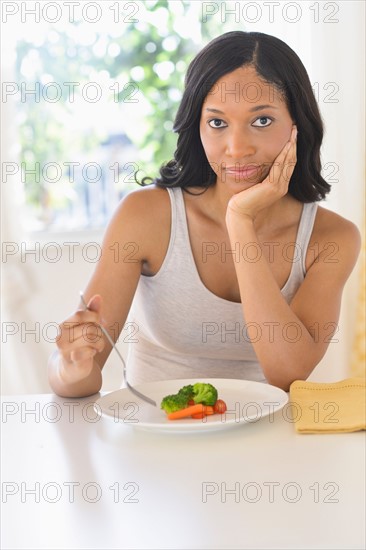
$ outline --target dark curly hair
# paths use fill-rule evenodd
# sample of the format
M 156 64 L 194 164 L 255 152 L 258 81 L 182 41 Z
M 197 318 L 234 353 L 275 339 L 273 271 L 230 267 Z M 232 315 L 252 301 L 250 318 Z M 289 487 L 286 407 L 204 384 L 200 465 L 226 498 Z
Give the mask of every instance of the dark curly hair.
M 208 93 L 220 78 L 240 67 L 251 65 L 264 81 L 274 86 L 284 97 L 288 110 L 298 129 L 297 148 L 297 162 L 289 184 L 289 193 L 298 200 L 305 203 L 323 200 L 331 187 L 321 176 L 320 149 L 323 137 L 323 124 L 319 110 L 306 69 L 297 55 L 287 44 L 275 37 L 263 33 L 253 32 L 232 31 L 215 38 L 199 52 L 189 65 L 185 80 L 185 90 L 176 117 L 173 128 L 178 134 L 177 146 L 173 159 L 160 167 L 160 178 L 143 178 L 141 184 L 145 185 L 149 182 L 162 188 L 171 187 L 180 187 L 188 192 L 187 187 L 203 187 L 207 188 L 216 183 L 216 175 L 209 164 L 200 139 L 199 126 L 203 102 Z

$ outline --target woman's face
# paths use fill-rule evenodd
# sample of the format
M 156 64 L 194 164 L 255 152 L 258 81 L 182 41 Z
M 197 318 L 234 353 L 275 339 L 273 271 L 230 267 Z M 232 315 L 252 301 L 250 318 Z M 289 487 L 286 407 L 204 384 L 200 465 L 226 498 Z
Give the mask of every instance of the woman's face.
M 202 108 L 200 123 L 200 137 L 209 163 L 217 176 L 217 185 L 223 185 L 232 194 L 237 193 L 262 181 L 266 178 L 274 161 L 290 137 L 292 127 L 294 123 L 289 113 L 284 99 L 273 85 L 265 82 L 259 77 L 253 67 L 247 66 L 235 70 L 218 80 L 205 98 Z

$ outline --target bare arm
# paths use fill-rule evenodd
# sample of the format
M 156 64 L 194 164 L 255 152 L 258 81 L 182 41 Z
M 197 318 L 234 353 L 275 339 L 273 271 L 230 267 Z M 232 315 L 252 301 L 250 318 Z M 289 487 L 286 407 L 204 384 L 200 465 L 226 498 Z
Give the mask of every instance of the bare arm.
M 243 306 L 244 314 L 247 323 L 253 322 L 260 325 L 260 338 L 254 338 L 252 342 L 260 363 L 268 381 L 286 390 L 294 380 L 307 378 L 323 356 L 328 346 L 331 326 L 335 330 L 338 321 L 343 287 L 356 261 L 360 247 L 360 236 L 357 228 L 350 222 L 339 217 L 331 230 L 326 229 L 328 240 L 336 242 L 338 246 L 337 264 L 324 261 L 325 251 L 321 252 L 308 271 L 305 279 L 289 306 L 283 297 L 266 260 L 263 256 L 256 262 L 241 261 L 235 265 Z M 267 178 L 262 182 L 242 192 L 235 194 L 229 201 L 226 217 L 226 223 L 231 243 L 256 243 L 260 246 L 254 227 L 254 221 L 259 211 L 279 200 L 287 194 L 290 178 L 296 163 L 296 129 L 294 126 L 290 139 L 276 159 Z M 320 329 L 314 335 L 314 325 Z M 292 327 L 293 333 L 288 332 Z
M 91 278 L 84 292 L 85 298 L 91 311 L 83 311 L 82 307 L 60 325 L 61 334 L 57 343 L 58 349 L 50 358 L 48 367 L 49 383 L 54 392 L 65 397 L 79 397 L 93 394 L 100 390 L 102 383 L 102 370 L 111 350 L 111 346 L 102 334 L 98 325 L 102 323 L 109 331 L 112 337 L 116 341 L 125 323 L 139 279 L 146 250 L 146 232 L 149 231 L 148 214 L 146 210 L 146 198 L 138 192 L 130 194 L 122 201 L 108 227 L 103 241 L 101 257 Z
M 294 380 L 307 378 L 326 352 L 331 337 L 337 328 L 343 287 L 356 261 L 360 245 L 360 237 L 357 228 L 349 222 L 345 220 L 330 239 L 338 244 L 338 251 L 334 262 L 327 262 L 327 249 L 323 249 L 310 267 L 303 283 L 289 305 L 283 297 L 263 253 L 257 262 L 248 262 L 243 259 L 235 265 L 242 300 L 244 315 L 249 327 L 252 322 L 255 328 L 253 345 L 268 382 L 287 390 Z M 254 243 L 260 245 L 251 219 L 234 214 L 228 216 L 228 225 L 231 242 Z

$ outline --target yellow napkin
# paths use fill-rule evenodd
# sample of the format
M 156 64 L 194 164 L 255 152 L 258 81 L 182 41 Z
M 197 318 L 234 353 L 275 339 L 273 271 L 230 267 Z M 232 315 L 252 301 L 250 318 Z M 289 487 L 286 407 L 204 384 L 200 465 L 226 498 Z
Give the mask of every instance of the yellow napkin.
M 297 380 L 290 385 L 290 397 L 293 407 L 293 418 L 297 433 L 339 433 L 352 432 L 366 429 L 366 387 L 365 380 L 361 378 L 350 378 L 334 383 L 317 383 Z

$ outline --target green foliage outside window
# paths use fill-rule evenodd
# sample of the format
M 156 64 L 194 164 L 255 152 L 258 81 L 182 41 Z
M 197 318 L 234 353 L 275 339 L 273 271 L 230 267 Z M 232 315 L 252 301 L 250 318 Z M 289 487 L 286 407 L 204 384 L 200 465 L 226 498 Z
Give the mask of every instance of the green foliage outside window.
M 171 130 L 183 88 L 186 69 L 197 51 L 212 38 L 223 32 L 214 22 L 200 22 L 200 41 L 187 38 L 182 39 L 174 29 L 177 18 L 177 5 L 172 10 L 172 2 L 159 1 L 155 2 L 139 2 L 152 14 L 157 13 L 164 21 L 164 30 L 153 22 L 145 21 L 124 25 L 118 37 L 91 29 L 87 44 L 79 43 L 73 38 L 78 31 L 78 22 L 73 23 L 64 28 L 53 26 L 42 44 L 35 44 L 24 40 L 17 42 L 16 79 L 30 89 L 37 83 L 49 96 L 50 100 L 44 100 L 41 93 L 38 100 L 30 94 L 19 105 L 18 123 L 21 148 L 20 153 L 21 161 L 28 170 L 39 163 L 40 169 L 37 174 L 27 173 L 24 181 L 26 200 L 33 215 L 39 222 L 39 228 L 51 227 L 58 214 L 69 210 L 81 198 L 76 193 L 78 182 L 70 177 L 64 162 L 77 161 L 80 156 L 84 159 L 93 160 L 93 153 L 109 136 L 93 122 L 93 115 L 85 118 L 85 128 L 75 129 L 75 103 L 71 102 L 70 87 L 64 83 L 77 82 L 79 86 L 74 86 L 74 98 L 80 100 L 80 92 L 84 86 L 98 77 L 104 79 L 103 94 L 121 107 L 121 122 L 127 109 L 136 107 L 132 100 L 142 101 L 147 112 L 137 133 L 135 124 L 124 126 L 123 131 L 132 143 L 135 152 L 134 157 L 129 159 L 134 167 L 140 169 L 137 175 L 139 179 L 147 175 L 155 177 L 161 164 L 172 158 L 176 143 L 176 134 Z M 133 178 L 125 177 L 122 183 L 115 181 L 120 197 L 137 185 L 132 183 Z M 49 82 L 59 83 L 63 93 L 57 101 L 51 101 L 57 94 L 55 88 L 46 89 Z M 192 7 L 192 2 L 176 2 L 184 16 Z M 103 116 L 103 106 L 97 102 L 90 106 L 97 117 Z M 57 163 L 63 168 L 61 177 L 57 180 L 56 175 L 52 170 L 53 163 Z M 42 177 L 42 168 L 50 162 L 49 178 Z

